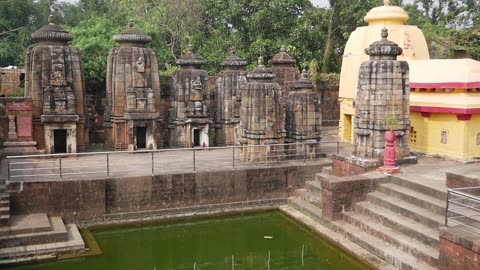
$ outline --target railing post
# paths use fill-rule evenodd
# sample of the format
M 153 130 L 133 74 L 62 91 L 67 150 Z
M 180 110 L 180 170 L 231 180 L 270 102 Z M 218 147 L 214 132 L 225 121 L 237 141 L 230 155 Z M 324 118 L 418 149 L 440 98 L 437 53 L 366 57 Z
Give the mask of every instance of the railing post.
M 445 227 L 449 226 L 448 225 L 448 216 L 449 200 L 450 192 L 448 189 L 447 191 L 446 205 L 445 212 Z
M 107 166 L 106 165 L 107 173 L 107 178 L 111 177 L 110 176 L 110 171 L 109 164 L 110 166 L 109 161 L 109 153 L 106 154 L 106 158 Z
M 63 180 L 62 164 L 62 158 L 63 157 L 59 156 L 59 175 L 61 180 Z
M 154 167 L 155 169 L 154 165 L 155 167 L 154 162 L 154 153 L 152 150 L 151 155 L 151 161 L 152 169 L 151 167 L 152 176 L 154 176 Z
M 7 178 L 9 182 L 11 179 L 10 165 L 10 161 L 11 160 L 7 159 Z
M 192 150 L 193 154 L 193 172 L 196 172 L 196 162 L 195 149 Z
M 307 154 L 307 143 L 306 142 L 302 143 L 305 145 L 303 145 L 304 149 L 304 161 L 303 159 L 304 162 L 304 166 L 306 164 Z
M 233 146 L 232 149 L 232 170 L 236 169 L 235 168 L 235 146 Z
M 337 154 L 339 154 L 339 146 L 340 142 L 338 141 L 336 142 L 337 146 Z

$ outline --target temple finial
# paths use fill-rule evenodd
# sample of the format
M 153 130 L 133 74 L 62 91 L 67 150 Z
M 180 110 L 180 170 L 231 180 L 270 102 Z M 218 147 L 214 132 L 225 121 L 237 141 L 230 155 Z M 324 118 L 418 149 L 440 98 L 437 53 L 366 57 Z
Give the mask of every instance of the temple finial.
M 194 48 L 192 44 L 189 44 L 187 50 L 189 54 L 193 54 L 194 52 Z
M 49 15 L 48 19 L 48 23 L 51 24 L 55 24 L 55 19 L 53 15 Z
M 390 6 L 391 2 L 390 0 L 384 0 L 383 3 L 384 1 L 384 6 Z
M 236 55 L 236 51 L 237 51 L 235 47 L 233 46 L 231 47 L 230 48 L 230 54 L 232 55 Z
M 265 68 L 264 61 L 264 59 L 261 55 L 258 59 L 258 68 Z
M 301 79 L 304 80 L 308 80 L 308 75 L 306 70 L 305 67 L 302 71 L 301 75 Z
M 129 20 L 127 26 L 128 24 L 128 28 L 131 28 L 129 29 L 133 28 L 134 24 L 134 21 L 131 19 Z
M 281 45 L 280 52 L 286 52 L 286 46 L 285 45 Z
M 383 39 L 387 39 L 388 35 L 388 30 L 385 26 L 381 31 L 383 32 L 381 32 L 381 36 Z

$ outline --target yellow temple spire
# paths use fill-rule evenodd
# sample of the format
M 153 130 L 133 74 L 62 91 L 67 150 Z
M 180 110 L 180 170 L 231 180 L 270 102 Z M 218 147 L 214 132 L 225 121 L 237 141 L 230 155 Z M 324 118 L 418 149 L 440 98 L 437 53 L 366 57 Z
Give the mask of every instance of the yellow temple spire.
M 390 6 L 390 0 L 384 0 L 383 3 L 384 1 L 384 6 Z

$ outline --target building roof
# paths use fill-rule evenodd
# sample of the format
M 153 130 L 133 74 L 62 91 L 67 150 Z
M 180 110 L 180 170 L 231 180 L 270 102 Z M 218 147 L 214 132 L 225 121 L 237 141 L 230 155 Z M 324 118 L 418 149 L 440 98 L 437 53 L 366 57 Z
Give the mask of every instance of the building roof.
M 410 88 L 425 88 L 429 89 L 442 88 L 457 88 L 461 89 L 480 88 L 480 62 L 472 59 L 464 58 L 466 59 L 447 59 L 425 60 L 408 60 L 410 68 Z

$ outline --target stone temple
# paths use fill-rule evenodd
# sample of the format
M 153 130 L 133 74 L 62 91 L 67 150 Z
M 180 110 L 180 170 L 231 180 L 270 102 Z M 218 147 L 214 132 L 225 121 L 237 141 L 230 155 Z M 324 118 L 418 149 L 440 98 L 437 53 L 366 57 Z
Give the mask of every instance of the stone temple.
M 270 60 L 272 73 L 276 76 L 273 81 L 278 83 L 281 87 L 284 100 L 287 98 L 290 91 L 293 90 L 293 85 L 296 83 L 300 76 L 299 72 L 296 66 L 296 60 L 292 57 L 286 52 L 286 46 L 282 45 L 279 52 L 272 57 L 271 62 Z
M 282 93 L 280 85 L 273 81 L 274 75 L 271 70 L 264 66 L 263 57 L 259 57 L 257 69 L 247 75 L 248 83 L 242 91 L 241 116 L 240 130 L 241 134 L 240 143 L 243 146 L 241 158 L 243 162 L 252 162 L 273 161 L 284 158 L 285 126 L 285 119 L 284 106 L 282 102 Z
M 201 69 L 201 65 L 205 62 L 201 58 L 194 53 L 193 46 L 189 45 L 187 54 L 179 58 L 175 63 L 182 68 L 173 75 L 173 92 L 171 95 L 171 99 L 169 116 L 170 146 L 177 147 L 208 147 L 210 142 L 209 132 L 213 122 L 208 112 L 208 108 L 210 104 L 210 100 L 208 86 L 208 74 L 206 70 Z
M 306 70 L 303 70 L 301 77 L 293 86 L 294 90 L 289 93 L 286 105 L 286 143 L 295 143 L 295 145 L 290 145 L 287 154 L 290 156 L 309 158 L 317 158 L 320 153 L 320 145 L 322 124 L 321 103 L 319 92 L 314 91 L 314 85 L 308 80 Z
M 247 62 L 236 55 L 236 50 L 233 46 L 230 50 L 230 55 L 226 58 L 222 64 L 224 70 L 218 75 L 217 84 L 216 102 L 215 123 L 215 140 L 217 145 L 232 145 L 236 144 L 237 140 L 238 127 L 240 120 L 241 90 L 246 83 L 247 79 L 246 77 L 247 73 L 244 69 L 247 64 Z
M 26 71 L 25 86 L 26 96 L 32 98 L 33 133 L 38 149 L 43 150 L 47 153 L 72 153 L 85 151 L 88 143 L 88 132 L 86 131 L 85 88 L 80 52 L 78 48 L 69 47 L 68 42 L 74 38 L 60 26 L 55 24 L 53 16 L 49 16 L 49 24 L 32 33 L 32 38 L 38 43 L 28 48 L 26 58 Z
M 407 62 L 403 61 L 397 61 L 397 56 L 402 54 L 402 49 L 395 43 L 387 39 L 388 35 L 388 30 L 384 28 L 381 33 L 382 39 L 371 44 L 369 48 L 365 49 L 365 53 L 370 56 L 370 60 L 363 63 L 360 68 L 357 93 L 355 107 L 355 115 L 354 124 L 355 128 L 354 139 L 355 147 L 354 154 L 359 157 L 377 158 L 382 156 L 385 145 L 384 133 L 388 130 L 395 131 L 397 136 L 396 143 L 396 157 L 400 158 L 408 156 L 410 152 L 409 147 L 409 132 L 410 128 L 409 111 L 409 66 Z
M 107 146 L 113 149 L 118 150 L 156 149 L 161 123 L 160 110 L 160 84 L 157 60 L 155 52 L 150 48 L 144 46 L 151 41 L 151 37 L 147 36 L 141 31 L 133 28 L 133 21 L 129 21 L 127 29 L 114 37 L 115 41 L 119 43 L 120 47 L 110 49 L 107 66 L 107 105 L 105 119 L 105 124 L 107 135 Z

